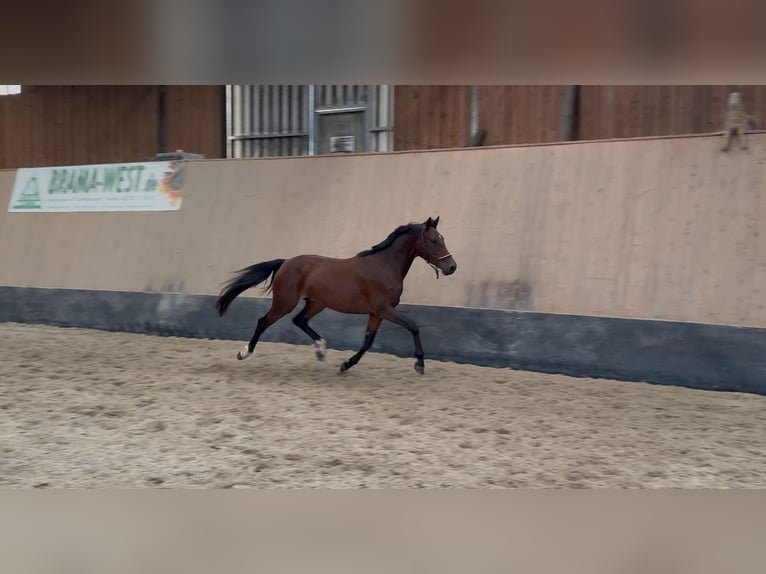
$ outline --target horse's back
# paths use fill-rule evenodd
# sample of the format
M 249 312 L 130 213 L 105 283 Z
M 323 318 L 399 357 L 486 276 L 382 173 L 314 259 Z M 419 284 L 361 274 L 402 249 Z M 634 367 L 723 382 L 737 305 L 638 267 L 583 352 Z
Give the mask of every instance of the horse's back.
M 301 270 L 309 270 L 321 266 L 334 265 L 348 260 L 320 255 L 308 254 L 302 254 L 287 260 L 283 266 L 285 268 L 291 269 L 292 267 L 293 272 Z
M 285 262 L 275 277 L 275 281 L 287 281 L 294 280 L 300 284 L 310 283 L 322 276 L 337 276 L 338 273 L 343 273 L 348 270 L 350 260 L 319 255 L 307 254 L 302 254 L 294 257 L 285 261 Z

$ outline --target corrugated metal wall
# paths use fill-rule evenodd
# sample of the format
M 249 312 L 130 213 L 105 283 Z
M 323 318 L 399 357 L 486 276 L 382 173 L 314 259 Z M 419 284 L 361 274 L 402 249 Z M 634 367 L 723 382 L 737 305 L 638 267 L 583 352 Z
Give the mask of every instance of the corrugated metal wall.
M 306 155 L 312 152 L 313 120 L 315 112 L 329 109 L 353 107 L 364 107 L 368 109 L 368 123 L 371 133 L 371 151 L 385 151 L 390 149 L 390 110 L 392 95 L 389 86 L 353 85 L 227 85 L 227 155 L 232 158 L 289 156 Z
M 0 168 L 11 168 L 58 165 L 142 161 L 153 159 L 159 151 L 158 120 L 158 86 L 67 86 L 24 86 L 21 94 L 0 97 Z M 166 103 L 165 141 L 167 150 L 181 149 L 215 158 L 223 156 L 223 107 L 222 88 L 215 86 L 167 86 Z
M 227 133 L 228 137 L 227 152 L 228 157 L 263 157 L 297 155 L 305 155 L 308 150 L 308 87 L 297 85 L 272 85 L 268 86 L 246 85 L 227 86 Z
M 315 88 L 315 104 L 317 108 L 332 108 L 344 106 L 365 106 L 368 102 L 368 85 L 317 85 Z

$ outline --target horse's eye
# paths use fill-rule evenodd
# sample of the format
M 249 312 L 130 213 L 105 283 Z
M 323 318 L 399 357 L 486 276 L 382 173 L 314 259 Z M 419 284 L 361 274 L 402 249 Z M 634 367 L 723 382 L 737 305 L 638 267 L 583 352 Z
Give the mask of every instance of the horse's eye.
M 438 242 L 438 240 L 436 239 L 432 239 L 431 241 L 435 246 Z

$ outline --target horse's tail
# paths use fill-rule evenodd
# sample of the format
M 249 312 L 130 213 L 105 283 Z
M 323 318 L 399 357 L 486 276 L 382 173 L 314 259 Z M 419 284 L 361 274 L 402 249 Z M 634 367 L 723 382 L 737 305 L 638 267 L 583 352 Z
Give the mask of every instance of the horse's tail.
M 273 284 L 274 276 L 284 263 L 286 259 L 275 259 L 275 260 L 258 263 L 237 271 L 235 277 L 225 284 L 215 305 L 216 309 L 220 317 L 224 315 L 232 301 L 244 291 L 261 283 L 271 276 L 271 281 L 266 290 L 266 292 L 270 291 Z

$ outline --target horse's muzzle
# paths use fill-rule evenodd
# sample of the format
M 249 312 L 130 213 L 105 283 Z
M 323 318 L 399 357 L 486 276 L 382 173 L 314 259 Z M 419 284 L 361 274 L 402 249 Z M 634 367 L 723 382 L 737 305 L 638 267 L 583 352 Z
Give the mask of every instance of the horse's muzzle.
M 446 276 L 452 275 L 456 271 L 457 267 L 455 263 L 453 263 L 444 269 L 443 270 L 443 274 Z

